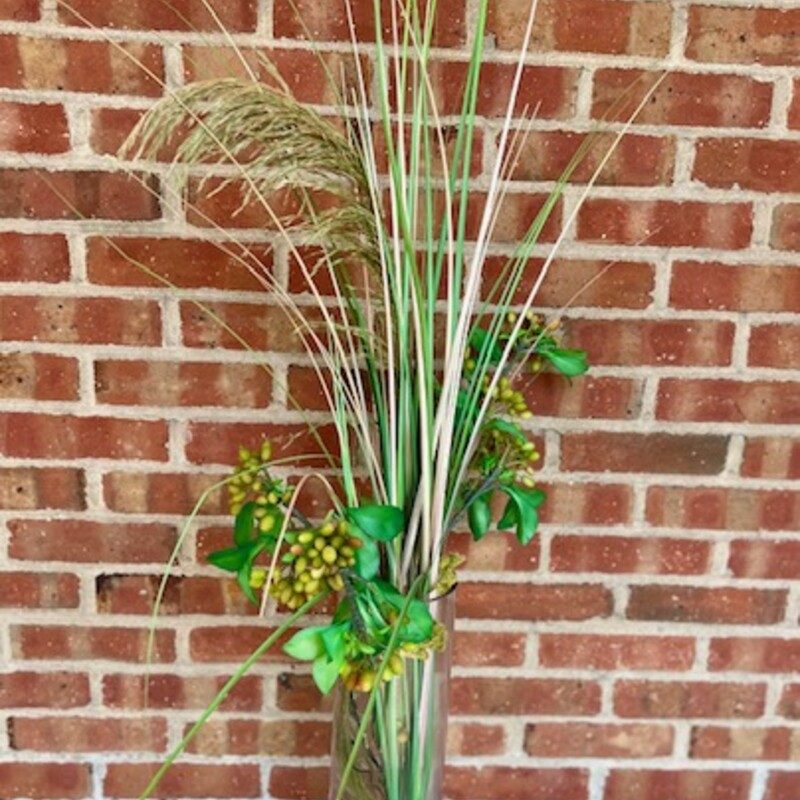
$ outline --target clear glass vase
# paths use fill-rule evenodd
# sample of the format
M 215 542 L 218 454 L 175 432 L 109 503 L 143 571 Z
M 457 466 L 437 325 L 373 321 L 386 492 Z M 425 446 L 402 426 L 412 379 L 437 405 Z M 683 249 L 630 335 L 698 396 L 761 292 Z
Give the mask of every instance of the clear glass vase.
M 349 691 L 339 682 L 335 691 L 329 800 L 441 800 L 446 743 L 449 681 L 455 606 L 455 589 L 446 595 L 430 602 L 430 609 L 434 619 L 446 628 L 446 643 L 443 651 L 431 653 L 425 660 L 406 658 L 403 674 L 383 684 L 378 693 L 351 771 L 343 786 L 342 782 L 371 693 Z

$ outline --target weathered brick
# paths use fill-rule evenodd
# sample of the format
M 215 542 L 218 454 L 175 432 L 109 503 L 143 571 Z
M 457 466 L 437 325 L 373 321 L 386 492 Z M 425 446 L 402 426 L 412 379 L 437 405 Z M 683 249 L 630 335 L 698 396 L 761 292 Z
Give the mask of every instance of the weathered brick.
M 177 763 L 167 772 L 151 796 L 158 798 L 182 797 L 199 798 L 226 796 L 241 798 L 261 798 L 261 783 L 258 764 L 185 764 Z M 112 763 L 107 766 L 103 787 L 104 795 L 110 798 L 138 798 L 160 764 L 156 763 Z
M 521 666 L 524 660 L 527 636 L 523 633 L 493 633 L 481 631 L 457 631 L 454 637 L 453 646 L 453 663 L 459 666 L 473 667 L 494 666 Z
M 78 399 L 78 364 L 77 359 L 48 354 L 30 353 L 0 353 L 0 398 L 20 400 L 62 400 L 66 401 Z
M 109 4 L 92 0 L 75 0 L 67 6 L 59 6 L 59 18 L 64 24 L 97 27 L 125 28 L 141 30 L 174 30 L 218 32 L 222 30 L 248 32 L 255 30 L 257 18 L 257 5 L 255 0 L 228 0 L 223 4 L 213 6 L 216 20 L 203 3 L 194 3 L 189 0 L 178 0 L 165 5 L 155 0 L 136 0 L 122 4 Z
M 652 770 L 630 770 L 612 769 L 605 784 L 604 800 L 693 800 L 701 797 L 705 800 L 748 800 L 752 776 L 744 771 Z
M 176 473 L 112 472 L 104 476 L 103 485 L 105 502 L 111 510 L 126 513 L 179 514 L 188 514 L 205 491 L 218 481 L 216 476 L 200 474 Z M 202 509 L 204 513 L 212 513 L 223 514 L 228 513 L 228 504 L 221 491 L 215 491 L 207 499 Z
M 627 636 L 575 634 L 541 634 L 539 638 L 539 659 L 542 667 L 609 670 L 630 669 L 685 671 L 693 665 L 695 651 L 694 640 L 688 637 Z
M 616 724 L 542 722 L 526 726 L 524 747 L 527 754 L 535 757 L 554 758 L 648 758 L 668 756 L 672 754 L 674 732 L 671 727 L 662 725 L 630 724 L 614 725 Z
M 731 542 L 728 568 L 732 574 L 738 577 L 768 579 L 800 579 L 800 542 L 791 541 L 749 540 L 736 540 Z
M 800 312 L 800 268 L 790 266 L 732 265 L 716 262 L 679 261 L 674 264 L 670 289 L 670 306 L 680 309 L 780 312 Z
M 800 203 L 786 203 L 776 207 L 773 217 L 773 222 L 771 234 L 771 244 L 773 248 L 795 252 L 800 251 Z
M 68 510 L 81 510 L 85 508 L 84 473 L 80 470 L 65 468 L 0 468 L 0 509 L 17 511 L 53 508 Z
M 743 476 L 785 479 L 795 479 L 800 478 L 800 440 L 786 437 L 761 437 L 746 440 L 741 472 Z
M 330 712 L 333 706 L 331 695 L 322 696 L 310 675 L 299 675 L 291 673 L 281 673 L 277 679 L 277 686 L 276 703 L 278 708 L 284 711 L 319 711 Z
M 796 192 L 800 190 L 800 180 L 794 167 L 800 157 L 800 142 L 786 140 L 730 138 L 702 139 L 697 142 L 693 173 L 693 178 L 709 186 L 725 188 L 737 188 L 766 192 Z
M 79 580 L 76 575 L 67 573 L 45 573 L 17 572 L 0 572 L 0 608 L 31 608 L 54 609 L 78 608 L 80 600 L 80 591 Z
M 800 362 L 800 325 L 784 324 L 776 323 L 754 326 L 751 331 L 748 354 L 748 365 L 756 367 L 768 367 L 780 369 L 795 369 Z
M 712 248 L 723 250 L 739 250 L 749 246 L 752 234 L 752 206 L 748 203 L 705 203 L 697 201 L 589 199 L 582 207 L 577 224 L 578 238 L 584 241 L 633 245 Z
M 788 115 L 788 119 L 789 127 L 795 129 L 800 128 L 800 80 L 796 79 L 793 82 L 793 89 L 791 103 Z
M 728 74 L 710 74 L 670 71 L 635 118 L 635 124 L 660 125 L 683 125 L 713 127 L 763 128 L 769 123 L 773 90 L 770 82 L 757 80 L 747 76 Z M 595 118 L 601 118 L 615 106 L 617 118 L 624 119 L 632 115 L 643 98 L 646 90 L 655 85 L 662 73 L 625 69 L 603 68 L 595 72 L 592 114 Z M 637 80 L 642 82 L 641 90 L 630 92 L 625 105 L 620 106 L 620 98 Z
M 242 755 L 314 757 L 327 756 L 330 751 L 330 721 L 280 719 L 276 720 L 232 720 L 225 721 L 209 720 L 188 747 L 188 751 L 208 756 L 231 755 Z
M 799 65 L 800 61 L 796 46 L 797 38 L 800 33 L 800 13 L 797 9 L 729 7 L 697 4 L 689 7 L 689 26 L 686 44 L 686 56 L 692 60 L 720 63 L 776 65 Z
M 599 713 L 600 700 L 599 685 L 591 681 L 576 680 L 513 678 L 466 678 L 456 677 L 451 680 L 450 708 L 454 715 L 530 715 L 583 716 Z
M 718 588 L 649 585 L 631 587 L 626 614 L 629 619 L 677 622 L 690 622 L 712 624 L 745 624 L 766 625 L 778 623 L 783 619 L 788 593 L 784 590 L 739 589 L 726 587 Z
M 89 680 L 87 674 L 76 672 L 54 671 L 39 672 L 21 671 L 0 674 L 0 708 L 20 709 L 25 708 L 66 709 L 89 705 L 90 697 Z
M 283 800 L 324 800 L 328 796 L 329 778 L 329 769 L 323 767 L 293 766 L 276 765 L 270 772 L 268 792 L 270 796 Z
M 669 4 L 662 2 L 622 2 L 602 0 L 544 0 L 537 9 L 533 35 L 532 49 L 542 53 L 554 50 L 625 55 L 658 56 L 666 55 L 669 48 L 671 21 Z M 494 36 L 499 48 L 517 50 L 523 43 L 523 35 L 528 17 L 528 5 L 510 0 L 500 0 L 489 7 L 488 29 Z M 600 17 L 603 25 L 596 24 Z
M 24 797 L 33 800 L 76 800 L 87 797 L 91 789 L 91 768 L 88 764 L 13 761 L 0 764 L 0 784 L 9 797 Z
M 162 752 L 166 749 L 167 739 L 166 719 L 162 718 L 126 719 L 110 718 L 60 717 L 12 717 L 9 721 L 9 734 L 15 750 L 26 750 L 52 752 L 144 751 Z
M 616 683 L 614 693 L 614 709 L 617 716 L 633 718 L 662 718 L 679 719 L 688 717 L 707 718 L 755 718 L 761 716 L 764 711 L 766 688 L 764 684 L 722 683 L 703 681 L 672 682 L 648 680 L 621 680 Z
M 455 532 L 450 534 L 447 545 L 448 551 L 462 555 L 467 559 L 465 568 L 477 572 L 494 571 L 531 572 L 536 570 L 539 564 L 540 544 L 538 537 L 524 547 L 520 547 L 514 534 L 494 530 L 490 536 L 486 536 L 479 541 L 475 541 L 471 534 L 466 532 Z
M 767 783 L 764 800 L 793 800 L 793 797 L 796 793 L 798 782 L 800 779 L 800 772 L 796 771 L 775 771 L 770 774 Z
M 140 421 L 102 417 L 74 417 L 21 413 L 5 415 L 0 422 L 0 452 L 11 457 L 76 459 L 85 458 L 110 458 L 166 460 L 167 429 L 165 423 L 157 421 Z
M 588 771 L 575 768 L 548 768 L 502 767 L 498 766 L 474 767 L 457 766 L 447 769 L 445 777 L 445 795 L 452 800 L 468 800 L 479 797 L 489 800 L 548 800 L 553 797 L 562 800 L 586 800 L 588 796 Z
M 780 696 L 776 712 L 780 716 L 794 720 L 800 719 L 800 683 L 789 683 L 784 685 Z
M 732 323 L 707 320 L 595 320 L 580 319 L 569 322 L 568 332 L 570 346 L 586 350 L 591 364 L 634 366 L 641 365 L 664 366 L 724 366 L 730 364 L 735 327 Z
M 68 280 L 70 275 L 69 255 L 66 237 L 59 235 L 42 235 L 10 233 L 0 233 L 0 281 L 37 281 L 54 283 Z
M 50 154 L 63 153 L 69 150 L 70 142 L 66 113 L 63 105 L 49 104 L 28 104 L 8 102 L 0 102 L 0 116 L 3 120 L 3 125 L 0 129 L 0 150 L 27 153 L 45 153 Z
M 40 5 L 39 0 L 0 0 L 0 19 L 19 21 L 35 21 L 39 19 L 40 15 Z
M 447 755 L 475 756 L 502 755 L 505 750 L 506 740 L 505 729 L 499 725 L 490 725 L 479 723 L 467 723 L 449 722 L 447 733 Z
M 272 383 L 270 371 L 257 364 L 247 364 L 200 362 L 127 360 L 123 361 L 97 360 L 95 364 L 95 388 L 98 401 L 114 405 L 159 406 L 197 406 L 263 408 L 270 404 Z
M 0 86 L 13 89 L 69 91 L 121 95 L 141 95 L 155 97 L 161 95 L 164 72 L 162 48 L 156 45 L 142 42 L 115 42 L 72 40 L 23 36 L 0 35 Z
M 793 530 L 797 519 L 800 500 L 794 491 L 768 491 L 703 487 L 692 488 L 672 487 L 651 487 L 648 491 L 646 512 L 647 520 L 651 525 L 694 529 L 733 530 Z
M 622 525 L 630 522 L 633 500 L 630 486 L 622 484 L 584 484 L 566 482 L 547 487 L 547 499 L 542 509 L 542 521 L 565 525 Z
M 662 474 L 719 474 L 725 466 L 728 442 L 727 437 L 717 436 L 663 434 L 594 433 L 563 434 L 561 438 L 561 468 L 568 471 L 617 472 L 637 472 Z
M 771 760 L 796 760 L 800 747 L 800 738 L 796 730 L 784 727 L 762 727 L 732 728 L 720 726 L 694 726 L 691 733 L 690 757 L 700 759 Z
M 550 584 L 544 585 L 480 583 L 461 583 L 457 597 L 457 614 L 466 618 L 486 619 L 557 620 L 582 620 L 609 616 L 612 609 L 612 598 L 610 592 L 603 586 L 595 584 Z
M 711 554 L 711 543 L 690 539 L 660 538 L 656 537 L 559 535 L 554 537 L 550 546 L 550 569 L 556 572 L 588 572 L 609 573 L 700 575 L 707 570 Z
M 757 424 L 791 424 L 800 422 L 800 383 L 759 380 L 743 381 L 720 379 L 690 379 L 671 378 L 660 381 L 656 413 L 659 420 L 702 422 L 747 422 Z
M 0 218 L 56 219 L 84 219 L 88 218 L 122 220 L 154 220 L 160 216 L 157 184 L 151 179 L 131 176 L 120 172 L 105 172 L 88 170 L 51 172 L 7 168 L 0 170 Z
M 794 672 L 800 669 L 800 640 L 774 638 L 742 637 L 712 638 L 708 666 L 711 671 L 770 673 Z
M 641 385 L 636 380 L 607 376 L 578 378 L 570 385 L 559 375 L 545 373 L 528 383 L 521 381 L 520 388 L 532 412 L 538 417 L 549 416 L 571 418 L 624 419 L 633 417 L 637 414 L 641 391 Z
M 191 631 L 189 639 L 189 649 L 192 660 L 199 663 L 240 662 L 246 658 L 276 630 L 263 625 L 253 625 L 245 626 L 197 626 Z M 264 661 L 275 663 L 286 663 L 291 661 L 290 657 L 282 651 L 282 646 L 292 635 L 287 632 L 278 641 L 275 646 L 262 657 Z

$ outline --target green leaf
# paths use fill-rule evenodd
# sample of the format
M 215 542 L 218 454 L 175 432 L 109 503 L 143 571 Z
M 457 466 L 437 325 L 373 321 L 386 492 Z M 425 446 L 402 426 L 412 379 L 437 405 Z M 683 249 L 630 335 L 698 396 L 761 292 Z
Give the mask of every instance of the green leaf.
M 207 557 L 207 561 L 213 565 L 224 570 L 236 573 L 247 560 L 248 552 L 246 548 L 233 547 L 212 552 Z
M 336 683 L 344 658 L 344 651 L 341 656 L 334 659 L 330 659 L 324 654 L 315 659 L 312 668 L 312 676 L 315 683 L 323 695 L 328 695 Z
M 529 489 L 513 485 L 501 487 L 509 498 L 504 514 L 498 524 L 499 529 L 504 530 L 516 526 L 516 536 L 520 543 L 524 545 L 528 544 L 535 534 L 539 523 L 538 509 L 546 499 L 546 493 L 539 489 Z
M 351 627 L 349 623 L 330 624 L 323 628 L 321 634 L 321 639 L 327 655 L 329 659 L 335 660 L 341 656 L 346 650 L 345 634 Z
M 409 605 L 408 610 L 400 630 L 400 639 L 407 642 L 416 643 L 424 642 L 430 639 L 433 633 L 433 618 L 426 603 L 418 599 L 413 599 Z
M 377 543 L 372 539 L 367 536 L 361 534 L 357 531 L 351 530 L 349 535 L 357 537 L 362 543 L 362 546 L 355 551 L 355 571 L 360 577 L 366 581 L 370 581 L 375 578 L 379 571 L 381 563 L 380 553 Z
M 478 360 L 484 353 L 488 353 L 489 360 L 489 364 L 496 365 L 502 356 L 503 350 L 498 344 L 496 339 L 492 339 L 487 331 L 482 328 L 474 328 L 471 332 L 469 338 L 469 344 L 478 354 Z
M 567 377 L 576 377 L 587 372 L 589 368 L 587 362 L 587 352 L 580 350 L 565 350 L 554 348 L 555 349 L 542 351 L 541 355 L 548 360 L 556 370 Z
M 309 661 L 314 660 L 321 656 L 325 657 L 325 649 L 322 637 L 323 626 L 313 626 L 299 631 L 284 645 L 283 650 L 289 655 L 298 660 L 305 661 Z
M 489 430 L 497 430 L 510 436 L 517 441 L 521 443 L 527 442 L 527 437 L 518 424 L 501 418 L 495 418 L 485 424 L 484 429 Z
M 238 547 L 243 547 L 249 544 L 253 538 L 255 521 L 254 513 L 257 505 L 253 502 L 248 502 L 240 510 L 235 519 L 233 539 L 235 543 Z
M 405 521 L 402 509 L 391 505 L 369 505 L 361 507 L 345 509 L 345 513 L 348 520 L 355 525 L 370 538 L 383 542 L 390 542 L 404 529 Z
M 491 509 L 489 501 L 493 492 L 485 492 L 474 499 L 470 504 L 467 510 L 468 516 L 469 526 L 475 541 L 480 541 L 488 531 L 491 523 Z
M 250 602 L 257 606 L 260 605 L 259 601 L 250 583 L 250 578 L 253 566 L 256 559 L 260 554 L 268 548 L 268 542 L 262 539 L 253 542 L 246 551 L 247 555 L 245 561 L 239 569 L 237 575 L 237 581 L 241 589 Z

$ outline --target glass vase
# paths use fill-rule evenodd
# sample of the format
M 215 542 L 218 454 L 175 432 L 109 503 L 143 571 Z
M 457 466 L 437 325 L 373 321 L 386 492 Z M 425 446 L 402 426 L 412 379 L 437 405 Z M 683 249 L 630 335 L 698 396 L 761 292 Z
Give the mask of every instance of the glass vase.
M 365 728 L 365 734 L 355 756 L 352 768 L 344 781 L 346 766 L 356 745 L 356 738 L 370 699 L 370 692 L 348 691 L 340 681 L 335 691 L 329 800 L 441 800 L 446 745 L 449 679 L 452 646 L 455 603 L 455 589 L 430 602 L 430 611 L 435 620 L 444 626 L 446 633 L 444 650 L 430 653 L 426 659 L 404 658 L 405 668 L 401 675 L 381 685 Z

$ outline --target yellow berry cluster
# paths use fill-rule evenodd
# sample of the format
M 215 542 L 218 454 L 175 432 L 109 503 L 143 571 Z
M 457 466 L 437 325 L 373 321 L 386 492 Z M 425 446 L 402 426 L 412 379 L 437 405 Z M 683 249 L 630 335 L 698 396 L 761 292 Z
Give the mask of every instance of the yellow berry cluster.
M 229 483 L 229 502 L 230 514 L 237 516 L 246 502 L 253 501 L 258 505 L 255 515 L 259 522 L 259 530 L 263 533 L 271 533 L 280 517 L 277 506 L 290 500 L 292 491 L 269 478 L 265 468 L 272 454 L 270 442 L 264 442 L 258 451 L 251 451 L 243 447 L 239 448 L 239 464 Z
M 356 551 L 362 546 L 361 540 L 349 534 L 349 524 L 343 520 L 337 522 L 330 520 L 316 528 L 290 532 L 285 536 L 289 547 L 283 558 L 284 565 L 279 576 L 270 587 L 270 594 L 282 604 L 294 611 L 322 590 L 325 584 L 335 591 L 341 591 L 345 585 L 340 570 L 354 567 Z

